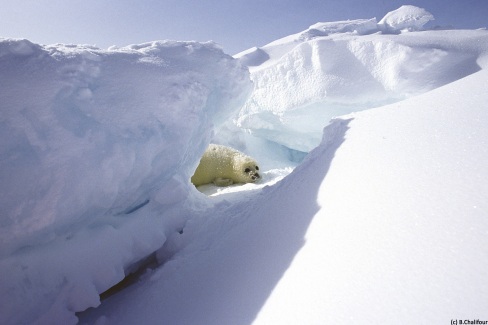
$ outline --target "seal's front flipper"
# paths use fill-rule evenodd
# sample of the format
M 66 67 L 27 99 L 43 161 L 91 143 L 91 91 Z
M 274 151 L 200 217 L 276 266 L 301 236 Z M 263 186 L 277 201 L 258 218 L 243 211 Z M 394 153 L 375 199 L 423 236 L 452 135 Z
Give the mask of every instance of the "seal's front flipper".
M 233 180 L 232 179 L 222 178 L 218 177 L 220 178 L 215 178 L 213 182 L 215 185 L 223 187 L 224 186 L 228 186 L 233 184 Z

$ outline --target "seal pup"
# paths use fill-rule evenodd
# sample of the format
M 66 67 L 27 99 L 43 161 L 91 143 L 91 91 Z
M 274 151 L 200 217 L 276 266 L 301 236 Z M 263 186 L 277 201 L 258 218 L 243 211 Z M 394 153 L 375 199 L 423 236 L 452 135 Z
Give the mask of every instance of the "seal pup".
M 194 174 L 191 178 L 191 182 L 196 186 L 213 183 L 218 186 L 228 186 L 237 183 L 253 183 L 261 178 L 258 172 L 259 168 L 257 163 L 254 159 L 235 149 L 226 146 L 214 144 L 210 144 L 203 155 L 197 168 Z

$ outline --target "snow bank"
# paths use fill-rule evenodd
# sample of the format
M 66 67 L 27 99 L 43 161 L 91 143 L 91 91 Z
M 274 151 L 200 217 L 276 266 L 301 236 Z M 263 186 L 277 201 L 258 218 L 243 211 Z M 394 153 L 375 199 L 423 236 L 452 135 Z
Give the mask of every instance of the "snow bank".
M 488 47 L 488 33 L 484 31 L 427 31 L 420 33 L 391 34 L 373 19 L 329 23 L 317 23 L 304 32 L 286 37 L 259 48 L 254 48 L 235 56 L 250 67 L 251 77 L 254 82 L 254 92 L 236 118 L 237 125 L 250 131 L 253 135 L 299 151 L 308 152 L 320 143 L 323 128 L 333 117 L 402 100 L 431 90 L 456 80 L 479 70 L 481 56 Z M 417 30 L 422 22 L 430 16 L 422 9 L 410 6 L 405 6 L 385 16 L 381 21 L 399 28 Z
M 0 323 L 31 323 L 41 315 L 47 324 L 74 322 L 73 312 L 98 304 L 98 294 L 122 279 L 124 272 L 129 266 L 162 246 L 167 236 L 181 229 L 184 220 L 181 207 L 175 215 L 167 212 L 176 205 L 181 204 L 194 192 L 189 179 L 212 136 L 212 129 L 233 115 L 247 97 L 251 86 L 248 71 L 212 43 L 180 42 L 155 42 L 105 50 L 87 46 L 63 45 L 41 46 L 25 40 L 0 40 L 0 102 L 2 114 L 0 118 L 0 205 L 2 209 L 0 219 L 0 298 L 2 302 Z
M 173 259 L 157 270 L 149 270 L 143 280 L 108 300 L 99 308 L 84 315 L 80 324 L 92 324 L 96 321 L 106 324 L 266 324 L 383 323 L 387 320 L 403 323 L 450 323 L 452 319 L 487 319 L 488 287 L 486 276 L 488 269 L 488 202 L 488 150 L 487 71 L 480 72 L 423 95 L 398 103 L 336 119 L 325 129 L 323 140 L 290 175 L 274 186 L 237 200 L 225 196 L 202 218 L 188 223 L 183 234 L 174 240 L 181 248 Z
M 305 31 L 301 33 L 298 38 L 301 40 L 310 40 L 314 38 L 324 36 L 328 36 L 332 34 L 345 33 L 354 33 L 360 35 L 366 35 L 372 33 L 377 32 L 377 22 L 375 18 L 371 19 L 364 19 L 352 20 L 333 22 L 327 22 L 317 23 L 311 26 Z
M 381 29 L 387 32 L 400 32 L 404 30 L 410 31 L 414 31 L 421 30 L 425 24 L 432 20 L 434 20 L 434 16 L 429 12 L 422 8 L 417 7 L 410 5 L 404 5 L 398 9 L 388 13 L 383 17 L 378 24 Z
M 203 218 L 189 220 L 182 235 L 175 235 L 167 244 L 178 252 L 162 267 L 147 272 L 140 282 L 108 300 L 99 308 L 84 313 L 80 323 L 130 324 L 137 323 L 199 324 L 276 324 L 383 323 L 388 320 L 404 323 L 450 323 L 452 319 L 487 319 L 488 285 L 484 277 L 488 270 L 488 204 L 488 148 L 487 36 L 487 31 L 435 31 L 389 35 L 368 31 L 363 35 L 349 29 L 344 33 L 329 33 L 324 26 L 323 36 L 319 32 L 309 33 L 307 40 L 299 39 L 301 33 L 246 52 L 239 59 L 250 66 L 256 89 L 239 118 L 270 148 L 273 140 L 294 147 L 306 144 L 305 151 L 313 145 L 310 128 L 316 128 L 319 144 L 292 173 L 276 184 L 251 193 L 248 188 L 239 192 L 213 193 L 216 204 L 205 212 Z M 393 101 L 397 102 L 334 119 L 321 134 L 321 126 L 329 123 L 327 110 L 336 109 L 335 114 L 379 105 Z M 222 139 L 239 133 L 229 125 Z
M 0 40 L 0 173 L 2 214 L 0 220 L 0 323 L 75 323 L 74 313 L 99 304 L 99 295 L 141 264 L 140 260 L 155 252 L 162 266 L 143 275 L 138 283 L 107 299 L 100 308 L 82 313 L 82 323 L 250 324 L 343 322 L 353 320 L 375 323 L 390 319 L 446 323 L 455 318 L 487 318 L 488 289 L 482 275 L 487 274 L 487 144 L 486 85 L 488 62 L 488 31 L 463 31 L 383 32 L 374 19 L 315 24 L 308 30 L 241 54 L 239 60 L 249 66 L 255 90 L 240 112 L 252 87 L 246 69 L 213 45 L 190 42 L 156 42 L 105 51 L 91 47 L 63 45 L 41 46 L 22 40 Z M 228 120 L 211 141 L 230 144 L 261 161 L 265 182 L 222 190 L 204 189 L 212 198 L 207 200 L 190 185 L 189 178 L 213 133 L 212 128 Z M 382 107 L 335 120 L 322 131 L 333 116 L 378 106 Z M 304 162 L 285 178 L 291 169 L 272 169 L 300 161 L 310 151 Z M 415 31 L 420 25 L 413 18 L 403 28 Z M 407 9 L 391 19 L 409 14 Z
M 394 104 L 342 117 L 325 129 L 324 142 L 296 172 L 277 192 L 285 200 L 293 200 L 300 181 L 316 174 L 329 150 L 336 147 L 327 172 L 320 185 L 313 194 L 320 209 L 314 216 L 304 238 L 305 243 L 271 293 L 252 324 L 292 324 L 359 323 L 374 324 L 388 322 L 438 324 L 450 323 L 451 319 L 474 320 L 488 320 L 488 284 L 485 276 L 488 271 L 488 157 L 488 111 L 485 106 L 488 99 L 488 71 L 483 70 L 465 78 L 417 97 Z M 348 125 L 345 135 L 335 132 L 342 123 Z M 275 238 L 281 242 L 289 238 Z

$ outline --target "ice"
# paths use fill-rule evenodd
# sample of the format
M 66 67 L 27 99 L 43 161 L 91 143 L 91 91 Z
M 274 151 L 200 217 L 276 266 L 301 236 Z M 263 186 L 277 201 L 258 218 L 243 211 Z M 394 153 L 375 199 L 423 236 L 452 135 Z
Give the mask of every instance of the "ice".
M 3 255 L 27 244 L 29 239 L 58 231 L 65 223 L 69 224 L 111 211 L 115 215 L 147 200 L 151 195 L 148 189 L 160 187 L 174 175 L 190 176 L 193 161 L 210 140 L 209 125 L 218 124 L 230 116 L 245 96 L 249 87 L 245 71 L 212 45 L 193 43 L 150 43 L 105 51 L 82 47 L 57 46 L 41 47 L 34 45 L 28 46 L 26 41 L 9 40 L 2 43 L 2 124 L 4 156 L 1 169 L 4 192 L 2 199 L 3 214 L 2 223 L 9 226 L 1 234 Z
M 0 118 L 1 152 L 0 168 L 1 200 L 0 236 L 2 323 L 31 322 L 44 313 L 46 322 L 54 320 L 72 322 L 72 313 L 98 304 L 98 295 L 122 279 L 126 268 L 162 246 L 167 236 L 181 228 L 185 221 L 182 215 L 164 215 L 174 204 L 182 204 L 195 190 L 188 181 L 212 136 L 212 129 L 233 115 L 247 97 L 251 86 L 247 70 L 213 43 L 163 41 L 105 50 L 79 45 L 59 45 L 42 46 L 23 40 L 4 39 L 0 41 L 0 99 L 2 114 Z
M 487 319 L 488 289 L 484 276 L 488 271 L 488 228 L 487 109 L 488 32 L 484 30 L 423 30 L 429 14 L 425 10 L 407 6 L 389 14 L 377 24 L 375 18 L 318 23 L 303 31 L 230 57 L 213 43 L 159 41 L 104 50 L 84 45 L 38 45 L 26 40 L 0 39 L 0 207 L 0 323 L 10 324 L 252 324 L 380 323 L 393 319 L 401 322 L 450 323 L 452 319 Z M 258 183 L 218 188 L 209 184 L 195 189 L 189 180 L 208 142 L 230 145 L 254 157 L 262 168 L 263 179 Z M 113 286 L 135 271 L 133 281 Z M 385 20 L 396 30 L 384 29 Z
M 264 51 L 260 48 L 254 47 L 242 53 L 240 59 L 241 63 L 245 65 L 250 67 L 253 66 L 258 66 L 263 63 L 267 61 L 269 59 L 269 55 Z
M 80 324 L 90 324 L 102 319 L 108 324 L 158 323 L 179 324 L 269 324 L 380 323 L 387 319 L 397 319 L 403 322 L 448 323 L 455 317 L 483 319 L 487 317 L 488 292 L 485 277 L 488 267 L 487 210 L 488 179 L 487 112 L 484 104 L 487 99 L 487 74 L 484 70 L 427 93 L 401 102 L 338 118 L 325 128 L 322 141 L 291 174 L 278 183 L 251 195 L 245 190 L 240 197 L 233 193 L 220 193 L 215 209 L 210 209 L 204 218 L 191 220 L 174 243 L 180 247 L 173 259 L 159 269 L 148 271 L 146 279 L 104 302 L 100 308 L 84 314 Z
M 422 29 L 425 24 L 434 19 L 434 17 L 431 13 L 424 9 L 410 5 L 404 5 L 397 9 L 388 13 L 383 17 L 378 24 L 381 29 L 387 32 L 400 32 L 405 30 L 408 31 L 417 31 Z
M 307 160 L 308 168 L 301 169 L 284 187 L 295 190 L 301 180 L 316 172 L 324 162 L 326 154 L 318 151 L 333 147 L 340 141 L 325 177 L 313 194 L 320 209 L 314 216 L 305 236 L 306 241 L 272 291 L 252 324 L 382 323 L 387 319 L 395 319 L 408 323 L 421 319 L 426 323 L 444 323 L 459 315 L 464 319 L 487 319 L 488 288 L 484 276 L 488 268 L 487 250 L 488 206 L 485 198 L 488 193 L 488 167 L 484 162 L 488 157 L 486 124 L 488 117 L 486 106 L 488 72 L 484 70 L 427 93 L 395 104 L 342 117 L 332 123 L 333 133 L 327 126 L 323 144 L 312 152 L 314 159 Z M 348 123 L 344 138 L 338 130 L 337 123 Z M 279 195 L 291 199 L 298 191 L 290 191 Z
M 364 35 L 376 32 L 378 31 L 378 28 L 376 18 L 370 19 L 349 20 L 345 21 L 333 22 L 318 23 L 311 26 L 305 31 L 300 34 L 299 39 L 304 40 L 310 40 L 314 38 L 324 36 L 328 36 L 332 34 L 347 33 L 353 33 L 359 35 Z
M 333 117 L 395 102 L 424 93 L 480 70 L 480 56 L 486 49 L 486 34 L 482 31 L 424 31 L 422 37 L 409 33 L 394 35 L 381 32 L 374 19 L 315 24 L 305 31 L 236 55 L 244 63 L 249 65 L 255 89 L 235 121 L 239 127 L 246 129 L 253 135 L 301 152 L 308 152 L 319 145 L 323 129 Z M 405 20 L 405 25 L 417 23 L 422 20 L 411 18 L 414 13 L 422 17 L 423 9 L 407 6 L 385 16 Z M 478 39 L 480 47 L 467 39 Z

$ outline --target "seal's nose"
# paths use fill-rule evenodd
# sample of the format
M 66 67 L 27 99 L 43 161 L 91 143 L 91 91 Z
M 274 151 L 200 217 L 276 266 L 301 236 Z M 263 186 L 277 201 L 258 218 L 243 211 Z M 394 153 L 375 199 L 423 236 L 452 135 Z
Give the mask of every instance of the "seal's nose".
M 262 178 L 261 177 L 258 173 L 256 173 L 253 175 L 252 176 L 251 178 L 254 180 Z

